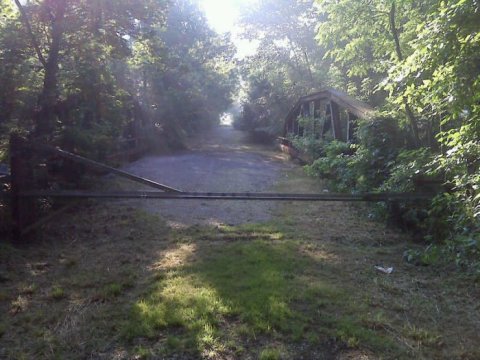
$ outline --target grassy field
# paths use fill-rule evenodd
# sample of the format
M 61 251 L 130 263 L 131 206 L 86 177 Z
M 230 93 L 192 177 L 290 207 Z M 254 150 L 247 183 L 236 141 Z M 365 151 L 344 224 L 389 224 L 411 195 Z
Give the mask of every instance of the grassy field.
M 194 226 L 171 229 L 159 218 L 123 204 L 109 203 L 84 203 L 46 227 L 32 240 L 36 244 L 17 248 L 2 244 L 0 250 L 0 358 L 25 359 L 150 359 L 384 359 L 476 359 L 480 358 L 479 282 L 454 271 L 436 266 L 419 267 L 403 262 L 402 253 L 409 245 L 405 236 L 365 219 L 365 208 L 352 208 L 343 204 L 280 204 L 274 222 L 238 226 Z M 388 276 L 373 269 L 376 264 L 394 266 L 394 272 Z

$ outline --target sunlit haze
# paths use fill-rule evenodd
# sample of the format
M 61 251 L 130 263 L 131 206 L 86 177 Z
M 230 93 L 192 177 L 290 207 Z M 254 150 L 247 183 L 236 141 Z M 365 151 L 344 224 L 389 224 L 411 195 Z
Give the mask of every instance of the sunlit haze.
M 237 56 L 240 58 L 253 54 L 256 50 L 257 44 L 255 41 L 251 41 L 239 38 L 240 30 L 237 23 L 239 19 L 242 7 L 247 6 L 258 0 L 200 0 L 200 4 L 205 12 L 208 22 L 215 31 L 219 33 L 223 33 L 230 32 L 232 35 L 232 39 L 237 48 Z

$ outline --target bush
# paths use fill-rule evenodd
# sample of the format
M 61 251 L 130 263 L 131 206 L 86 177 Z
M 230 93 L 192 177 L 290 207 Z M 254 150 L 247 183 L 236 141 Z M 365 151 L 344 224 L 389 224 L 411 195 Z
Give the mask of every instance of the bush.
M 338 191 L 347 191 L 355 188 L 356 176 L 355 172 L 351 165 L 353 156 L 349 155 L 350 149 L 349 144 L 335 140 L 324 144 L 323 149 L 324 156 L 317 159 L 310 165 L 305 167 L 307 173 L 312 176 L 317 176 L 331 181 L 329 185 Z
M 411 202 L 400 202 L 395 214 L 395 223 L 404 229 L 413 232 L 416 238 L 424 240 L 428 245 L 424 251 L 412 251 L 406 253 L 406 260 L 425 265 L 443 261 L 453 262 L 458 266 L 480 271 L 480 222 L 480 177 L 478 169 L 480 146 L 471 146 L 465 149 L 458 147 L 446 154 L 436 154 L 429 148 L 411 149 L 407 147 L 407 137 L 391 118 L 378 117 L 373 119 L 360 121 L 357 131 L 357 144 L 351 145 L 337 141 L 322 144 L 322 155 L 305 168 L 308 174 L 327 179 L 334 190 L 346 192 L 426 192 L 439 193 L 433 199 Z M 376 205 L 377 214 L 384 218 L 389 217 L 387 205 Z M 451 192 L 444 192 L 445 183 L 451 184 Z M 439 181 L 440 178 L 449 181 Z M 418 180 L 423 180 L 424 186 Z
M 437 178 L 431 168 L 431 163 L 433 159 L 433 154 L 430 149 L 424 148 L 413 150 L 401 150 L 395 160 L 394 165 L 390 167 L 388 176 L 377 189 L 382 192 L 432 192 L 436 190 L 433 181 Z M 396 219 L 393 219 L 400 227 L 414 231 L 417 238 L 421 238 L 430 233 L 431 225 L 431 217 L 429 217 L 429 210 L 432 203 L 428 200 L 420 200 L 413 202 L 399 202 L 399 207 Z M 418 180 L 422 180 L 426 185 L 421 184 Z M 432 184 L 428 185 L 428 180 L 432 180 Z
M 416 185 L 416 180 L 421 178 L 425 180 L 429 179 L 433 180 L 436 176 L 435 172 L 432 170 L 431 165 L 434 155 L 429 148 L 422 148 L 414 150 L 401 150 L 395 160 L 394 165 L 390 167 L 389 176 L 379 188 L 379 189 L 383 191 L 410 192 L 417 190 Z
M 312 159 L 316 159 L 324 155 L 324 148 L 327 143 L 323 140 L 317 139 L 313 136 L 291 136 L 290 139 L 294 147 L 299 150 L 305 153 L 308 157 Z
M 403 142 L 400 130 L 396 124 L 396 120 L 386 117 L 379 117 L 360 121 L 357 131 L 357 144 L 350 145 L 336 140 L 323 144 L 322 156 L 305 169 L 309 174 L 331 180 L 331 184 L 336 190 L 352 192 L 364 192 L 377 190 L 389 177 Z
M 332 188 L 337 191 L 356 193 L 363 192 L 412 192 L 416 190 L 415 178 L 429 174 L 427 165 L 433 160 L 433 154 L 427 149 L 409 150 L 404 148 L 405 138 L 395 120 L 388 117 L 380 116 L 372 119 L 360 121 L 357 131 L 357 144 L 349 144 L 337 141 L 325 143 L 323 147 L 323 155 L 305 168 L 308 174 L 328 179 Z M 403 228 L 413 230 L 420 236 L 427 233 L 430 226 L 426 219 L 428 215 L 428 202 L 418 202 L 414 204 L 410 203 L 399 203 L 399 211 L 394 214 L 397 218 L 392 220 Z M 375 207 L 377 216 L 385 219 L 392 217 L 384 203 Z

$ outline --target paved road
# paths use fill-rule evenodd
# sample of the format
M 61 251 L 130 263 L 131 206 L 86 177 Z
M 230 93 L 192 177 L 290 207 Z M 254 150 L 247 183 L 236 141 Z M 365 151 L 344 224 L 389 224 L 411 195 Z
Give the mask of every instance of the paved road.
M 125 169 L 133 173 L 185 191 L 216 192 L 251 192 L 274 191 L 276 186 L 295 165 L 274 149 L 247 143 L 245 134 L 228 126 L 221 126 L 193 141 L 188 151 L 166 156 L 148 156 L 128 165 Z M 230 224 L 235 225 L 248 222 L 258 222 L 267 221 L 271 218 L 272 209 L 277 205 L 273 202 L 189 200 L 143 200 L 135 204 L 152 212 L 159 213 L 173 226 L 200 224 Z

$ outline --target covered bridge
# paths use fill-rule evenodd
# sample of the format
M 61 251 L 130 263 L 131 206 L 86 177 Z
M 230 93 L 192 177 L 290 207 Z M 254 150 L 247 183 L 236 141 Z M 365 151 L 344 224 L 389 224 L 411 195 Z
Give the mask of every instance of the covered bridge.
M 356 119 L 368 117 L 374 109 L 367 104 L 352 97 L 341 91 L 330 88 L 326 88 L 318 92 L 301 97 L 287 115 L 284 125 L 283 138 L 285 141 L 291 135 L 304 136 L 313 135 L 315 138 L 336 139 L 343 141 L 352 141 L 356 124 Z

